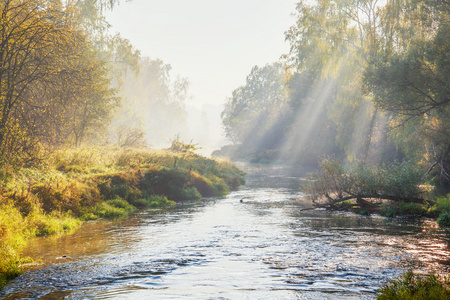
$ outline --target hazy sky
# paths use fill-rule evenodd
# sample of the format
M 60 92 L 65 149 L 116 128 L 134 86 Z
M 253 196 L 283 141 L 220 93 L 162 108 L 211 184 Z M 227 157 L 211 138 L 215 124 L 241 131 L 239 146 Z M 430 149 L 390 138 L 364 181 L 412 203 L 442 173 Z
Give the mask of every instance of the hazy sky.
M 193 98 L 192 103 L 222 103 L 229 97 L 234 89 L 245 83 L 245 79 L 254 65 L 260 66 L 277 61 L 281 54 L 289 52 L 289 45 L 284 40 L 284 32 L 295 22 L 291 15 L 295 10 L 295 0 L 134 0 L 130 2 L 121 1 L 120 5 L 107 15 L 107 19 L 113 27 L 112 32 L 120 32 L 123 37 L 129 39 L 134 46 L 141 51 L 142 55 L 153 59 L 159 58 L 172 66 L 172 74 L 188 78 L 191 84 L 189 91 Z

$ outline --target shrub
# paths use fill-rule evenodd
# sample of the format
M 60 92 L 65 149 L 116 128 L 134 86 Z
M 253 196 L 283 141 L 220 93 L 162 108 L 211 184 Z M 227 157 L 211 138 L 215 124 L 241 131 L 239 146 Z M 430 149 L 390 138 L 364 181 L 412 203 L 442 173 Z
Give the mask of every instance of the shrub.
M 207 197 L 215 196 L 219 193 L 218 192 L 215 188 L 212 182 L 197 172 L 193 171 L 192 170 L 189 174 L 189 185 L 191 185 L 197 189 L 197 190 L 202 196 Z
M 445 211 L 443 212 L 442 212 L 437 220 L 437 223 L 442 227 L 450 227 L 450 211 Z
M 136 187 L 138 183 L 141 179 L 141 175 L 138 169 L 134 168 L 122 171 L 116 172 L 113 174 L 109 174 L 97 176 L 98 187 L 100 191 L 101 195 L 103 195 L 105 199 L 112 199 L 118 197 L 131 201 L 142 197 L 142 192 Z
M 202 197 L 195 187 L 191 187 L 193 188 L 186 188 L 182 189 L 175 199 L 186 200 L 194 200 L 199 199 Z
M 409 203 L 401 202 L 397 204 L 397 214 L 400 215 L 419 216 L 423 216 L 426 212 L 427 211 L 423 206 L 423 205 L 416 203 Z
M 178 135 L 177 134 L 173 140 L 171 140 L 171 147 L 167 149 L 172 152 L 181 153 L 191 153 L 199 149 L 198 144 L 193 144 L 192 141 L 190 143 L 186 143 L 180 140 L 180 136 Z
M 208 197 L 225 195 L 229 192 L 229 188 L 223 179 L 217 177 L 213 175 L 209 175 L 210 179 L 207 176 L 201 175 L 197 172 L 191 171 L 189 175 L 190 177 L 189 181 L 189 185 L 193 186 L 201 195 L 201 196 Z
M 43 209 L 47 212 L 51 212 L 55 210 L 62 211 L 71 211 L 76 214 L 80 212 L 83 207 L 88 207 L 100 202 L 101 199 L 99 191 L 96 184 L 92 182 L 85 182 L 75 179 L 70 179 L 60 182 L 53 182 L 51 179 L 40 183 L 33 186 L 32 193 L 38 197 Z
M 101 202 L 94 207 L 85 212 L 81 217 L 82 220 L 94 220 L 99 218 L 110 219 L 114 219 L 123 217 L 127 215 L 136 208 L 125 201 L 125 200 L 117 198 L 113 200 L 109 200 L 105 202 Z
M 438 211 L 442 212 L 445 211 L 450 211 L 450 194 L 447 194 L 447 196 L 442 196 L 437 199 L 435 204 Z
M 201 198 L 200 193 L 193 187 L 189 187 L 189 174 L 187 170 L 175 168 L 163 168 L 159 170 L 152 169 L 147 171 L 143 179 L 140 184 L 140 188 L 148 194 L 165 195 L 169 199 L 176 200 L 192 200 Z
M 70 215 L 66 213 L 64 214 L 56 211 L 49 214 L 38 212 L 34 212 L 29 215 L 28 222 L 34 227 L 36 236 L 43 236 L 60 233 L 71 230 L 75 228 L 79 225 L 80 221 L 76 219 Z
M 395 216 L 397 213 L 396 209 L 395 209 L 389 205 L 383 204 L 379 213 L 382 216 L 391 218 Z
M 354 163 L 344 166 L 339 160 L 332 158 L 327 158 L 322 161 L 319 171 L 311 174 L 309 180 L 305 185 L 303 191 L 307 194 L 314 203 L 318 204 L 324 200 L 330 203 L 353 199 L 360 203 L 365 199 L 383 199 L 395 201 L 413 202 L 422 201 L 422 192 L 418 185 L 421 178 L 420 170 L 411 164 L 406 162 L 402 165 L 380 166 L 371 165 L 361 162 Z
M 158 195 L 152 195 L 145 198 L 138 199 L 133 201 L 132 204 L 137 207 L 140 208 L 167 208 L 172 207 L 176 205 L 176 202 L 167 199 L 167 197 Z
M 441 281 L 433 274 L 422 276 L 414 274 L 411 269 L 398 278 L 391 281 L 383 285 L 381 289 L 377 293 L 377 299 L 380 300 L 396 299 L 413 300 L 432 300 L 449 299 L 450 295 L 449 280 Z
M 106 201 L 107 204 L 115 207 L 124 209 L 125 211 L 130 212 L 134 211 L 136 208 L 132 205 L 123 199 L 119 198 L 114 198 L 116 199 Z
M 444 212 L 450 212 L 450 193 L 446 196 L 437 197 L 436 202 L 428 211 L 428 216 L 431 217 L 435 218 L 439 216 Z

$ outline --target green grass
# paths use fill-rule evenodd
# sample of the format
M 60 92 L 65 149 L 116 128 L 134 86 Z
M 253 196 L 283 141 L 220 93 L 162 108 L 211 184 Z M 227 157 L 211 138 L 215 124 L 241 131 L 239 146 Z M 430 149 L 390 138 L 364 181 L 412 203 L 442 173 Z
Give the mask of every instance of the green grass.
M 29 259 L 20 257 L 18 253 L 26 244 L 27 240 L 33 237 L 61 233 L 72 230 L 80 224 L 79 220 L 66 213 L 55 212 L 51 213 L 46 213 L 36 205 L 33 206 L 27 215 L 23 215 L 19 208 L 15 207 L 12 203 L 2 203 L 0 207 L 0 288 L 4 286 L 8 280 L 20 275 L 22 271 L 21 265 L 26 262 L 30 262 Z
M 136 210 L 136 207 L 130 204 L 126 201 L 120 198 L 115 199 L 106 201 L 100 203 L 93 207 L 89 209 L 81 215 L 80 219 L 85 221 L 89 220 L 93 220 L 101 218 L 106 219 L 115 219 L 124 217 L 128 215 L 132 211 Z
M 172 207 L 176 205 L 175 201 L 168 200 L 167 197 L 163 196 L 155 195 L 151 195 L 150 197 L 138 199 L 133 202 L 133 206 L 134 205 L 139 208 L 168 208 Z
M 381 289 L 377 293 L 377 300 L 384 300 L 397 299 L 408 300 L 433 300 L 450 299 L 450 288 L 448 279 L 438 279 L 434 274 L 422 275 L 417 275 L 410 270 L 397 278 L 383 285 Z

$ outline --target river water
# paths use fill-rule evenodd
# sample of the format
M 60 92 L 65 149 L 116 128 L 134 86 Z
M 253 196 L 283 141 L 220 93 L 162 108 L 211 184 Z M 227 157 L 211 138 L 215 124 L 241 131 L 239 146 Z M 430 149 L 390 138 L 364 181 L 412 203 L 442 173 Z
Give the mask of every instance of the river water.
M 301 179 L 282 168 L 260 169 L 248 169 L 247 185 L 224 197 L 184 203 L 169 211 L 149 210 L 139 211 L 127 219 L 113 222 L 88 222 L 71 235 L 38 239 L 30 244 L 24 254 L 42 262 L 8 284 L 0 293 L 1 299 L 372 299 L 382 283 L 400 274 L 411 267 L 424 271 L 448 272 L 450 263 L 450 232 L 438 228 L 435 222 L 427 220 L 390 219 L 378 216 L 361 216 L 349 213 L 301 209 L 310 206 L 299 190 Z

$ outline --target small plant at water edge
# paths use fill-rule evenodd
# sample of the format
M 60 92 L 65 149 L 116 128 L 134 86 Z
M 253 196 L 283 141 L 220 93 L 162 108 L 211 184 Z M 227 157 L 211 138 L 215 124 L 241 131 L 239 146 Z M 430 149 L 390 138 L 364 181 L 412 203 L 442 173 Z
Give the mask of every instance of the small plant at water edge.
M 439 280 L 434 274 L 422 275 L 414 274 L 412 270 L 410 270 L 399 277 L 383 285 L 381 289 L 377 293 L 377 299 L 380 300 L 396 299 L 409 300 L 433 300 L 450 299 L 450 283 L 448 279 Z
M 145 198 L 143 198 L 133 201 L 133 205 L 140 208 L 168 208 L 172 207 L 176 205 L 175 201 L 168 200 L 167 197 L 158 195 L 152 195 Z
M 114 199 L 106 201 L 107 202 L 102 202 L 90 209 L 81 216 L 81 220 L 93 220 L 101 218 L 108 219 L 114 219 L 123 217 L 128 215 L 128 214 L 136 209 L 135 207 L 124 200 L 119 198 Z

